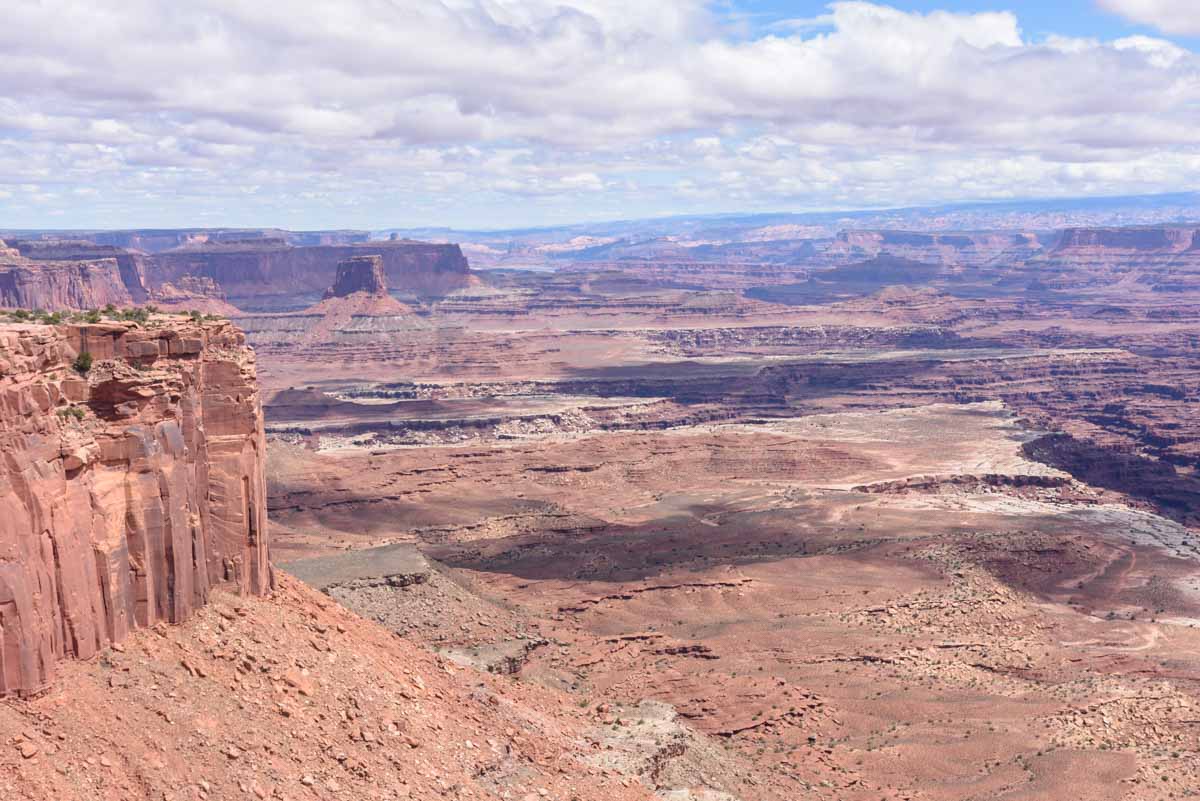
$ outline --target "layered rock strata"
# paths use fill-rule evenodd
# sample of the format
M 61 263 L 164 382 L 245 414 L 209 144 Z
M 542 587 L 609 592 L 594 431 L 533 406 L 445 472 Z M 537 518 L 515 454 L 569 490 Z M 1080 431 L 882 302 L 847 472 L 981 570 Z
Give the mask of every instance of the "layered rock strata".
M 106 305 L 127 306 L 133 302 L 122 278 L 117 260 L 31 262 L 24 259 L 6 259 L 0 252 L 0 306 L 55 311 L 100 308 Z
M 228 322 L 196 322 L 156 315 L 145 328 L 134 324 L 62 326 L 11 325 L 0 328 L 0 520 L 0 694 L 34 694 L 48 686 L 61 659 L 90 657 L 110 643 L 121 642 L 133 628 L 186 621 L 218 585 L 228 585 L 245 594 L 263 594 L 271 588 L 265 508 L 265 445 L 254 358 L 241 333 Z
M 234 305 L 261 305 L 272 297 L 300 297 L 308 293 L 318 296 L 335 282 L 338 264 L 348 258 L 373 255 L 380 257 L 388 285 L 400 291 L 423 296 L 436 296 L 472 285 L 476 281 L 458 245 L 431 244 L 405 241 L 295 247 L 280 239 L 262 239 L 253 241 L 211 243 L 160 253 L 148 258 L 147 277 L 152 289 L 165 282 L 176 283 L 185 275 L 208 277 L 220 285 Z
M 836 263 L 840 259 L 852 261 L 888 255 L 929 264 L 978 266 L 999 261 L 1021 262 L 1040 252 L 1043 246 L 1036 234 L 1029 232 L 998 231 L 988 232 L 920 232 L 891 230 L 871 231 L 850 230 L 839 233 L 824 255 Z
M 13 245 L 23 258 L 38 262 L 70 262 L 116 260 L 121 280 L 132 301 L 136 303 L 144 302 L 147 297 L 143 279 L 142 255 L 111 245 L 103 245 L 84 240 L 14 240 Z
M 378 296 L 386 295 L 387 289 L 382 257 L 377 255 L 354 256 L 339 262 L 333 285 L 325 291 L 324 299 L 339 297 L 346 297 L 355 293 L 365 293 Z

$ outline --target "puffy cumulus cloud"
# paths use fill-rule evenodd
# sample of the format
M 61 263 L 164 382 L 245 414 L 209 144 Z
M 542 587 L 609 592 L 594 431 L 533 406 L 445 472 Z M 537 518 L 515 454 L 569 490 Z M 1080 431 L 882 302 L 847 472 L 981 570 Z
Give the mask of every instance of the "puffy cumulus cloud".
M 1193 0 L 1098 0 L 1101 6 L 1123 16 L 1132 21 L 1152 26 L 1166 33 L 1184 35 L 1200 35 L 1200 11 Z
M 187 224 L 225 214 L 227 223 L 288 225 L 517 224 L 609 214 L 767 207 L 858 206 L 1020 195 L 1167 190 L 1197 183 L 1200 57 L 1167 40 L 1138 35 L 1110 42 L 1062 37 L 1028 40 L 1013 13 L 911 13 L 870 2 L 834 2 L 823 16 L 748 36 L 717 4 L 695 0 L 346 0 L 262 3 L 257 0 L 124 0 L 120 3 L 42 0 L 10 5 L 0 36 L 0 190 L 5 224 L 37 224 L 43 208 L 59 204 L 83 225 Z M 1170 1 L 1104 0 L 1114 10 L 1170 16 Z

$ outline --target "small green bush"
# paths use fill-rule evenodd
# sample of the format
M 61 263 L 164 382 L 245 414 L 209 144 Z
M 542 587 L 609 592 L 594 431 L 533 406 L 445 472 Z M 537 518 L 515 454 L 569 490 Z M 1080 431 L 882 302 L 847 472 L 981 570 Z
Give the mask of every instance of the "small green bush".
M 65 419 L 69 418 L 77 420 L 83 420 L 85 416 L 85 411 L 81 408 L 72 406 L 58 410 L 58 415 Z
M 82 375 L 86 375 L 91 369 L 93 362 L 93 358 L 91 354 L 85 352 L 78 355 L 73 364 L 75 371 Z

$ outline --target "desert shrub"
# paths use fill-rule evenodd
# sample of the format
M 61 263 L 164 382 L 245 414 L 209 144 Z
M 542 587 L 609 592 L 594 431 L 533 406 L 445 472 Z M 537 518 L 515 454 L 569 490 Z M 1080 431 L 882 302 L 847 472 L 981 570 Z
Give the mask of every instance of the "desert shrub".
M 78 407 L 73 406 L 58 410 L 58 415 L 65 419 L 83 420 L 85 416 L 84 410 Z
M 91 369 L 93 362 L 93 358 L 91 354 L 85 352 L 78 355 L 73 364 L 75 371 L 82 375 L 86 375 Z

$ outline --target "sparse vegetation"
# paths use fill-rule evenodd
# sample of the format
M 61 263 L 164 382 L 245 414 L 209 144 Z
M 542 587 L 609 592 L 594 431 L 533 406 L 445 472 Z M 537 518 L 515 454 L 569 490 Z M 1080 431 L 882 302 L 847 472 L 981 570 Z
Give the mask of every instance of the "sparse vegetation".
M 74 406 L 58 409 L 58 415 L 62 418 L 66 419 L 83 420 L 85 416 L 85 412 L 82 408 Z
M 122 310 L 117 312 L 112 315 L 115 319 L 125 321 L 134 322 L 140 324 L 145 324 L 149 319 L 151 313 L 147 307 L 134 307 L 133 308 Z
M 81 375 L 87 375 L 93 364 L 93 356 L 89 353 L 85 352 L 79 354 L 74 361 L 72 366 L 75 371 Z
M 51 325 L 57 325 L 62 323 L 65 319 L 63 314 L 59 312 L 48 312 L 42 309 L 26 310 L 28 309 L 15 309 L 0 313 L 4 315 L 8 320 L 18 322 L 28 322 Z
M 182 314 L 194 322 L 199 323 L 224 320 L 224 316 L 218 314 L 206 313 L 194 309 L 183 312 L 162 312 L 158 306 L 151 304 L 145 306 L 120 309 L 109 303 L 104 308 L 69 312 L 48 312 L 42 309 L 20 309 L 0 310 L 0 320 L 22 323 L 37 323 L 51 325 L 57 325 L 67 322 L 77 324 L 97 324 L 105 321 L 124 322 L 132 322 L 142 325 L 153 324 L 150 318 L 156 314 Z

